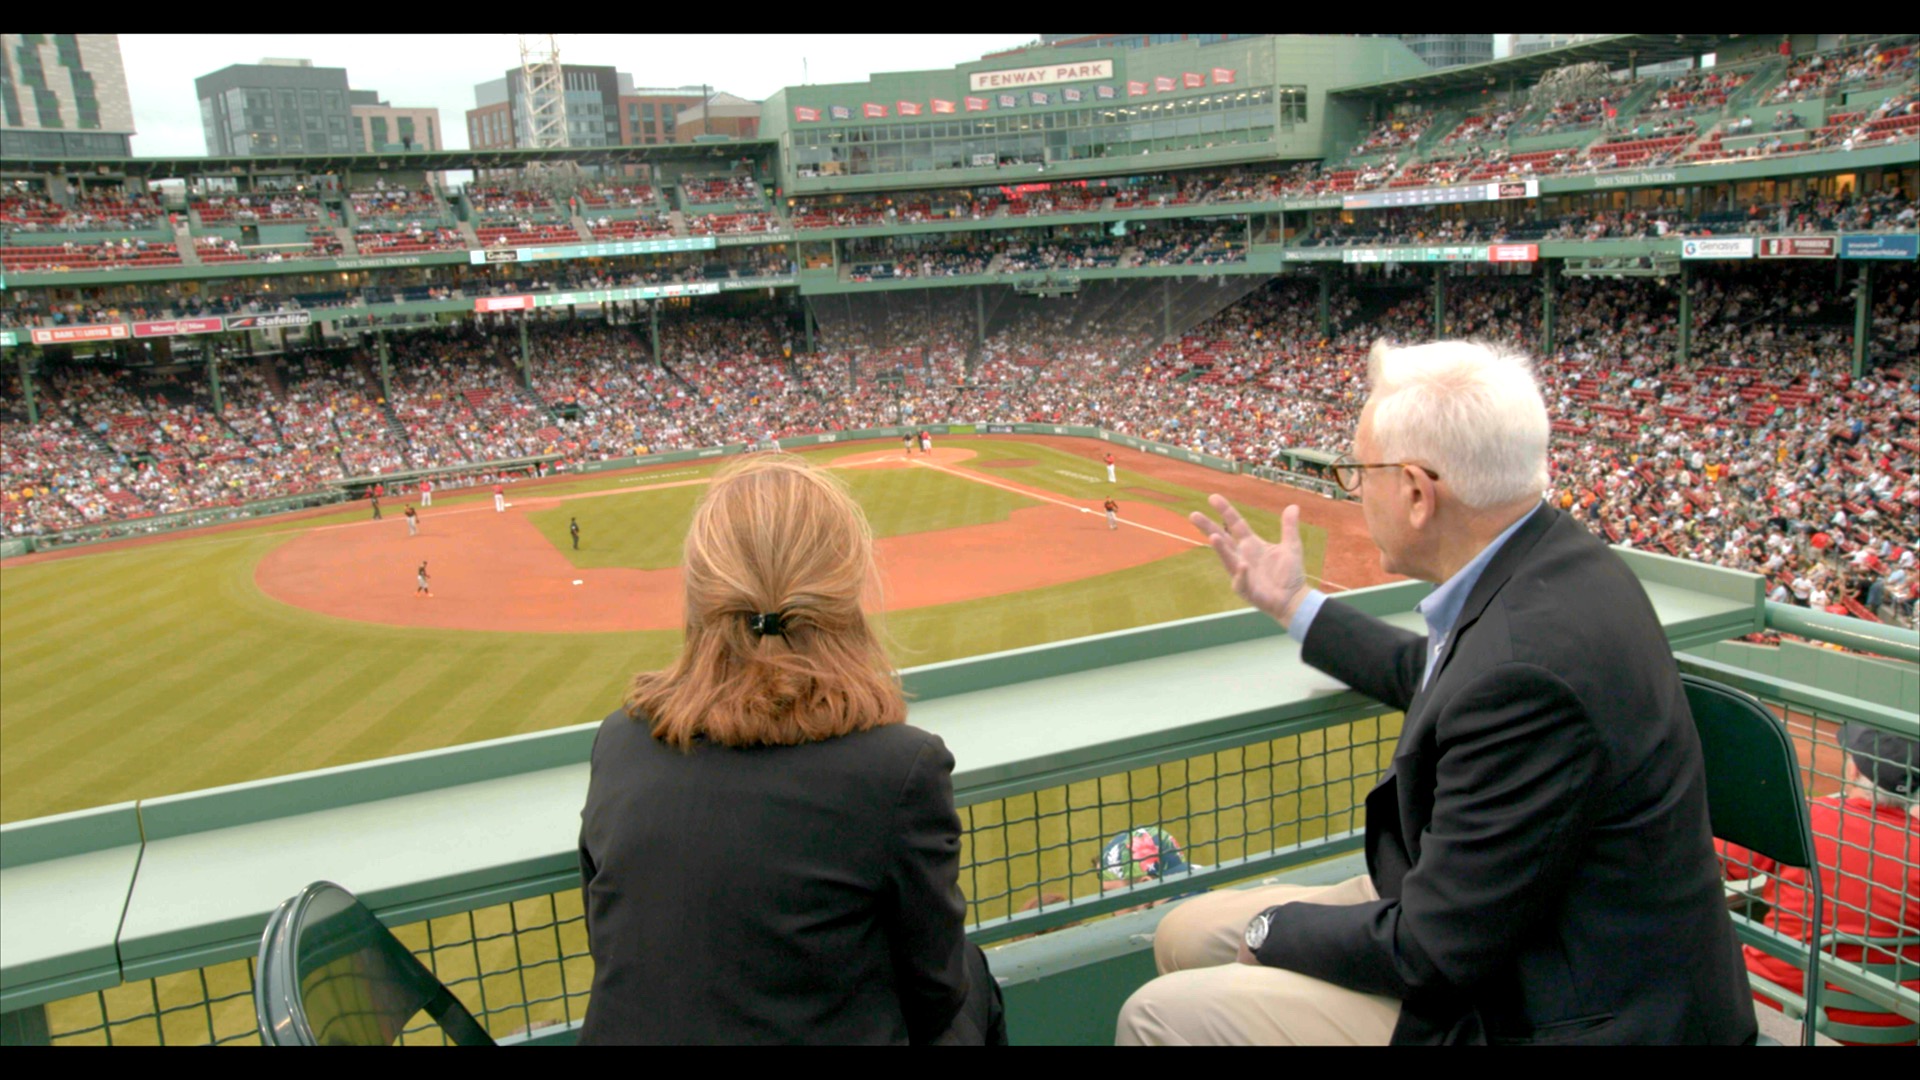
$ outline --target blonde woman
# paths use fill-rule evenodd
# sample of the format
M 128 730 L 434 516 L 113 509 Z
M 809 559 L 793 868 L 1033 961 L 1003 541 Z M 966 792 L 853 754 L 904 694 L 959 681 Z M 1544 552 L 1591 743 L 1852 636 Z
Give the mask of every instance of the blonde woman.
M 860 603 L 874 574 L 871 531 L 861 511 L 837 480 L 792 456 L 768 455 L 745 460 L 719 475 L 694 515 L 684 549 L 686 643 L 672 666 L 634 678 L 625 706 L 603 721 L 595 743 L 580 842 L 586 918 L 595 974 L 581 1043 L 915 1043 L 1003 1041 L 996 985 L 963 931 L 965 903 L 958 886 L 960 831 L 951 788 L 952 757 L 938 737 L 907 725 L 903 691 Z

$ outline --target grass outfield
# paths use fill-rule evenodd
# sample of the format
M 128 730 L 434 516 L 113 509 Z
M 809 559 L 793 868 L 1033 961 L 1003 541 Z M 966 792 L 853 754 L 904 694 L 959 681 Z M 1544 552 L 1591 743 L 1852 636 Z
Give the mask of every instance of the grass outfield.
M 290 536 L 318 526 L 364 520 L 365 509 L 281 522 L 5 569 L 0 580 L 0 822 L 16 820 L 592 721 L 613 708 L 630 673 L 662 665 L 679 645 L 678 631 L 567 635 L 431 630 L 345 621 L 285 605 L 261 595 L 252 581 L 256 563 Z M 1021 593 L 890 613 L 884 623 L 895 661 L 905 667 L 1241 607 L 1209 551 L 1197 548 L 1146 565 Z M 550 542 L 581 566 L 674 566 L 691 507 L 705 488 L 694 485 L 576 500 L 528 515 Z M 1001 520 L 1032 499 L 931 469 L 843 471 L 882 536 Z M 1112 491 L 1096 463 L 1046 446 L 996 440 L 965 443 L 985 461 L 1021 459 L 1033 464 L 979 472 L 1092 504 Z M 711 463 L 650 473 L 592 477 L 537 491 L 538 498 L 702 478 L 720 466 Z M 1169 510 L 1202 508 L 1202 493 L 1122 470 L 1121 485 L 1164 492 Z M 807 455 L 824 461 L 875 450 L 872 443 L 822 448 Z M 437 493 L 435 509 L 490 499 L 478 488 L 466 494 Z M 1320 566 L 1324 534 L 1304 527 L 1310 571 Z M 569 516 L 582 518 L 583 551 L 573 553 L 565 530 Z M 1274 514 L 1248 511 L 1263 535 L 1278 531 Z

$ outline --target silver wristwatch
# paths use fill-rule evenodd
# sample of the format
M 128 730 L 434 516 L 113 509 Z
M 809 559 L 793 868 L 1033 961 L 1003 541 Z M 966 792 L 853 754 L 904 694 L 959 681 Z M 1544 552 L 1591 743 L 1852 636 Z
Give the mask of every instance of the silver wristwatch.
M 1257 954 L 1267 937 L 1270 929 L 1270 912 L 1263 912 L 1254 916 L 1247 926 L 1245 933 L 1245 942 L 1249 950 Z

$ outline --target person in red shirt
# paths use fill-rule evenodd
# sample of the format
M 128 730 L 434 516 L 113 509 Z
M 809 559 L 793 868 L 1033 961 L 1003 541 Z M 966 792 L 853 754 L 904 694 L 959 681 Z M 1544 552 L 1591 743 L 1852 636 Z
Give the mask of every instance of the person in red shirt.
M 428 480 L 422 478 L 419 488 L 421 498 L 420 505 L 423 508 L 431 506 L 432 483 Z
M 1104 461 L 1106 468 L 1109 483 L 1117 483 L 1116 468 L 1116 460 L 1114 455 L 1109 451 L 1104 456 Z
M 1846 787 L 1839 794 L 1811 801 L 1810 815 L 1825 901 L 1824 934 L 1886 938 L 1920 935 L 1920 813 L 1915 800 L 1920 794 L 1920 742 L 1860 725 L 1844 728 Z M 1805 872 L 1721 842 L 1728 877 L 1741 880 L 1759 872 L 1772 875 L 1759 894 L 1770 908 L 1765 925 L 1791 938 L 1807 941 L 1812 903 Z M 1742 948 L 1749 971 L 1797 994 L 1804 993 L 1804 971 L 1749 945 Z M 1875 1027 L 1897 1027 L 1911 1024 L 1898 1014 L 1829 1008 L 1828 1016 L 1833 1022 Z M 1862 962 L 1863 946 L 1842 943 L 1832 953 L 1842 960 Z M 1899 955 L 1909 962 L 1920 961 L 1920 944 L 1899 948 Z M 1864 962 L 1886 964 L 1895 958 L 1885 949 L 1877 949 Z M 1778 1005 L 1757 993 L 1755 999 L 1777 1009 Z M 1903 984 L 1920 991 L 1920 977 Z
M 506 507 L 504 496 L 504 486 L 496 482 L 493 487 L 494 505 L 497 512 L 503 512 Z

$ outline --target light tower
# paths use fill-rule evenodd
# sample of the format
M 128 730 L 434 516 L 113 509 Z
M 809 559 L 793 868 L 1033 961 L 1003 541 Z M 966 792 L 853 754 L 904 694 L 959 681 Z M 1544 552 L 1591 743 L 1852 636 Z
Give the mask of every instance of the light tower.
M 519 42 L 521 60 L 520 95 L 527 119 L 528 148 L 565 148 L 571 144 L 567 117 L 565 85 L 556 35 L 536 35 L 520 34 Z

